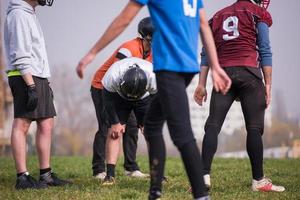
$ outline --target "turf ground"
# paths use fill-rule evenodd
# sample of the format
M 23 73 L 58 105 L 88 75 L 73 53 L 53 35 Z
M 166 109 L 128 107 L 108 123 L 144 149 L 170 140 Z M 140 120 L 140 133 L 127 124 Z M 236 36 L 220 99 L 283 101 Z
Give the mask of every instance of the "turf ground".
M 120 160 L 117 170 L 117 185 L 103 187 L 99 181 L 91 178 L 91 159 L 86 157 L 52 157 L 52 168 L 58 173 L 60 177 L 66 178 L 74 182 L 72 186 L 40 190 L 14 191 L 15 177 L 14 164 L 12 159 L 8 157 L 0 157 L 0 200 L 7 200 L 17 199 L 24 200 L 50 199 L 57 200 L 90 200 L 97 199 L 103 200 L 136 199 L 147 199 L 147 195 L 149 180 L 128 178 L 123 175 L 122 163 Z M 212 179 L 213 186 L 211 192 L 212 200 L 262 200 L 266 199 L 271 200 L 300 200 L 300 159 L 294 160 L 265 160 L 265 174 L 272 178 L 273 182 L 286 186 L 286 192 L 282 193 L 255 193 L 250 190 L 250 167 L 248 159 L 216 159 L 213 166 Z M 164 191 L 163 200 L 175 200 L 192 199 L 192 195 L 187 192 L 189 185 L 184 171 L 180 159 L 176 158 L 168 158 L 166 169 L 166 174 L 169 181 L 164 184 Z M 38 176 L 37 157 L 30 157 L 28 161 L 28 167 L 31 173 L 34 177 Z M 146 157 L 139 157 L 139 164 L 143 171 L 148 171 L 148 163 Z

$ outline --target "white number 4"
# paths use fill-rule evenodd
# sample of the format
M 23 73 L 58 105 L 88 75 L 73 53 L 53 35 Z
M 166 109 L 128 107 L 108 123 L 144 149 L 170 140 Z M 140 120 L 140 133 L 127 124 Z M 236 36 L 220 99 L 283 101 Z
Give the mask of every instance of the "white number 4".
M 193 0 L 193 5 L 189 4 L 189 0 L 183 0 L 184 15 L 190 17 L 195 18 L 197 13 L 197 0 Z
M 226 41 L 234 39 L 239 37 L 238 25 L 239 19 L 235 16 L 231 16 L 227 18 L 223 23 L 223 29 L 229 34 L 224 34 L 223 37 L 224 40 Z

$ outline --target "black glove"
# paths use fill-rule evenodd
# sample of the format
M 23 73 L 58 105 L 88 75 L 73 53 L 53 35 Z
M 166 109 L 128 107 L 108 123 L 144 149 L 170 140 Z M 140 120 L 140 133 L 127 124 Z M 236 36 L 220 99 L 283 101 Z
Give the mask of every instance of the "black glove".
M 38 102 L 38 95 L 37 90 L 35 84 L 31 84 L 33 85 L 29 85 L 27 89 L 28 98 L 27 101 L 27 109 L 30 111 L 32 111 L 36 109 Z

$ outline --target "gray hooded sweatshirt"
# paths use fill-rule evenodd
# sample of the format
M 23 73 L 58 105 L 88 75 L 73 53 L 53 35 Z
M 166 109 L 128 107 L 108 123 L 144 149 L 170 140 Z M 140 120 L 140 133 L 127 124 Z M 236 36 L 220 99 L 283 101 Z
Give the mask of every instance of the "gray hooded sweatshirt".
M 34 76 L 45 78 L 50 78 L 50 72 L 47 55 L 43 33 L 34 10 L 33 7 L 26 2 L 22 0 L 10 0 L 7 12 L 7 16 L 4 27 L 4 31 L 5 47 L 8 64 L 8 71 L 15 70 L 19 70 L 22 75 L 30 73 Z

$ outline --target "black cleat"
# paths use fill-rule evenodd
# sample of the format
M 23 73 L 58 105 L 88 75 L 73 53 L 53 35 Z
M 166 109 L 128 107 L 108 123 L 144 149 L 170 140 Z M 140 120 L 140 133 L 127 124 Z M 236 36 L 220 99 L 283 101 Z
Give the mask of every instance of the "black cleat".
M 102 185 L 104 186 L 108 186 L 115 185 L 115 178 L 112 176 L 106 175 L 106 177 L 105 177 L 103 182 Z
M 16 181 L 16 185 L 15 186 L 16 190 L 31 189 L 44 189 L 48 187 L 48 185 L 44 183 L 40 182 L 36 180 L 31 176 L 27 173 L 24 173 L 24 174 L 18 177 Z
M 150 191 L 148 198 L 148 200 L 160 200 L 162 195 L 161 191 L 157 190 L 152 190 L 154 191 Z
M 40 175 L 40 182 L 41 182 L 48 185 L 49 186 L 59 186 L 69 185 L 73 184 L 69 181 L 65 180 L 63 180 L 57 177 L 55 173 L 52 173 L 51 171 L 49 172 L 48 172 L 44 174 Z

